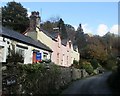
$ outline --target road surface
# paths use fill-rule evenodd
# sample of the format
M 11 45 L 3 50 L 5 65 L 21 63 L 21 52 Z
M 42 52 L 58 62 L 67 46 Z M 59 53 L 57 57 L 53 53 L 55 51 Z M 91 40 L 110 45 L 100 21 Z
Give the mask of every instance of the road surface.
M 112 72 L 107 72 L 96 76 L 94 76 L 84 79 L 73 82 L 69 87 L 62 92 L 62 95 L 65 94 L 63 95 L 68 94 L 82 94 L 79 96 L 83 96 L 81 95 L 84 94 L 82 95 L 87 94 L 87 96 L 89 95 L 90 96 L 98 96 L 98 94 L 102 94 L 100 95 L 105 94 L 107 94 L 105 96 L 107 95 L 108 96 L 112 95 L 112 93 L 108 86 L 106 82 L 108 81 L 106 81 L 108 77 L 111 73 Z

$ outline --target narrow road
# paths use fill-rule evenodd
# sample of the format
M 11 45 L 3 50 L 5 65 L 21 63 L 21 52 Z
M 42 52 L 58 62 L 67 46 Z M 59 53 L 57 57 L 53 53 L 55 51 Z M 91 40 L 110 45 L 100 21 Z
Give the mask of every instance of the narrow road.
M 84 79 L 73 82 L 67 89 L 62 92 L 62 95 L 69 94 L 86 94 L 91 96 L 94 95 L 95 96 L 96 95 L 97 96 L 99 94 L 105 94 L 109 96 L 110 96 L 110 93 L 112 96 L 112 93 L 109 88 L 106 82 L 106 81 L 108 77 L 111 73 L 112 72 L 107 72 L 96 76 L 94 76 Z

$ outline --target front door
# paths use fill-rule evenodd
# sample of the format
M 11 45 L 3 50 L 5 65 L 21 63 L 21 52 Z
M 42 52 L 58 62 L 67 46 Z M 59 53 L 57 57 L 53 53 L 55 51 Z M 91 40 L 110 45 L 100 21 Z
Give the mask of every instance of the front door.
M 33 52 L 33 63 L 36 63 L 36 52 Z

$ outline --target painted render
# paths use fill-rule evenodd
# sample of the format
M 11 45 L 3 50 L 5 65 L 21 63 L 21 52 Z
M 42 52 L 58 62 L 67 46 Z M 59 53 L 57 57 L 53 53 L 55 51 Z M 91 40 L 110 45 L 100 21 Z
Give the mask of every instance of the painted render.
M 47 35 L 45 31 L 44 33 L 45 30 L 41 30 L 40 25 L 38 28 L 37 24 L 39 23 L 36 23 L 36 27 L 34 28 L 28 28 L 31 29 L 35 29 L 35 30 L 31 32 L 30 30 L 26 31 L 25 34 L 25 35 L 29 36 L 34 39 L 37 40 L 41 41 L 42 43 L 46 45 L 50 48 L 51 48 L 53 52 L 52 51 L 51 57 L 51 61 L 58 65 L 63 66 L 72 66 L 70 65 L 74 62 L 72 61 L 75 60 L 79 61 L 79 55 L 78 50 L 76 51 L 74 51 L 73 46 L 70 40 L 67 40 L 67 44 L 66 45 L 62 44 L 62 42 L 59 34 L 58 33 L 57 38 L 53 38 L 56 40 L 52 40 L 54 39 L 49 35 L 48 37 L 48 33 Z M 36 15 L 35 16 L 37 19 Z
M 41 57 L 42 61 L 44 58 L 43 57 L 43 53 L 47 53 L 48 55 L 47 54 L 47 59 L 51 59 L 51 52 L 49 52 L 45 50 L 38 48 L 28 45 L 27 45 L 23 43 L 19 42 L 6 38 L 2 37 L 0 37 L 0 49 L 1 47 L 0 54 L 0 62 L 6 62 L 7 57 L 8 53 L 8 50 L 9 46 L 12 51 L 13 47 L 14 46 L 16 52 L 17 52 L 21 54 L 24 58 L 24 62 L 22 63 L 27 64 L 31 64 L 34 62 L 32 61 L 33 55 L 33 50 L 37 50 L 38 51 L 42 54 L 42 59 Z M 27 47 L 26 48 L 22 48 L 17 46 L 18 45 L 23 47 Z M 22 55 L 20 52 L 22 49 L 23 53 Z M 2 41 L 3 39 L 4 38 L 5 42 Z M 9 44 L 6 43 L 9 42 Z
M 34 31 L 35 35 L 37 34 L 36 38 L 37 36 L 36 40 L 40 40 L 43 44 L 47 45 L 48 47 L 52 49 L 53 53 L 52 51 L 51 60 L 51 61 L 58 65 L 63 66 L 72 66 L 70 65 L 74 62 L 72 61 L 75 60 L 79 61 L 79 54 L 77 50 L 77 52 L 73 50 L 73 47 L 71 43 L 71 49 L 69 46 L 69 42 L 70 42 L 72 41 L 68 41 L 66 45 L 61 44 L 61 39 L 59 34 L 57 38 L 55 39 L 57 40 L 52 40 L 52 38 L 46 35 L 44 32 L 37 30 L 38 31 Z M 28 32 L 24 35 L 31 36 L 33 36 L 29 34 L 32 32 Z M 33 38 L 36 36 L 31 37 Z
M 40 48 L 36 47 L 38 45 L 32 46 L 33 45 L 29 44 L 24 43 L 24 39 L 22 42 L 16 40 L 10 39 L 9 38 L 0 36 L 0 62 L 6 62 L 6 60 L 8 53 L 8 48 L 10 47 L 12 50 L 12 45 L 16 46 L 15 47 L 15 51 L 17 52 L 21 52 L 24 58 L 24 64 L 29 64 L 36 63 L 35 59 L 34 61 L 33 59 L 36 51 L 42 54 L 41 59 L 42 60 L 50 60 L 56 64 L 61 66 L 65 66 L 70 67 L 73 62 L 73 60 L 75 60 L 79 61 L 79 56 L 78 49 L 76 52 L 73 48 L 73 45 L 70 40 L 67 40 L 65 45 L 64 43 L 63 45 L 63 41 L 61 39 L 59 34 L 56 35 L 58 36 L 54 38 L 45 32 L 45 30 L 42 30 L 39 25 L 41 24 L 39 23 L 38 23 L 40 19 L 37 12 L 37 17 L 35 11 L 34 14 L 36 17 L 29 23 L 32 24 L 29 28 L 27 29 L 30 29 L 25 31 L 27 32 L 25 32 L 23 37 L 28 38 L 28 41 L 30 44 L 29 40 L 29 39 L 36 42 L 40 41 L 44 45 L 48 46 L 47 49 L 49 46 L 49 50 L 51 49 L 51 51 L 45 50 Z M 31 28 L 34 26 L 33 24 L 36 24 L 35 28 Z M 38 44 L 37 42 L 36 44 Z M 51 52 L 52 51 L 54 52 Z
M 50 48 L 43 44 L 27 36 L 21 34 L 12 30 L 6 29 L 8 28 L 3 28 L 1 33 L 0 31 L 0 62 L 6 63 L 6 60 L 9 53 L 9 49 L 12 50 L 14 49 L 15 51 L 16 52 L 20 54 L 24 57 L 24 62 L 22 63 L 27 64 L 37 63 L 37 61 L 33 62 L 33 52 L 34 54 L 37 50 L 38 53 L 41 53 L 41 60 L 51 60 L 51 56 L 52 50 Z M 11 35 L 14 34 L 14 36 Z M 37 44 L 39 45 L 36 45 Z

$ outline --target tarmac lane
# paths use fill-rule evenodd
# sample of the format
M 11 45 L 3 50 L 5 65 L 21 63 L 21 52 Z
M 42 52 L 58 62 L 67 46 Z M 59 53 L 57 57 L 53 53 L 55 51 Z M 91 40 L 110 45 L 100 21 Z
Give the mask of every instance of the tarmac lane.
M 74 82 L 66 89 L 62 92 L 62 95 L 65 95 L 72 94 L 72 96 L 75 94 L 80 94 L 80 96 L 85 95 L 94 96 L 103 95 L 108 96 L 112 96 L 112 92 L 107 84 L 107 78 L 109 77 L 112 72 L 105 72 L 105 73 L 98 75 L 90 77 L 80 80 L 78 80 Z

